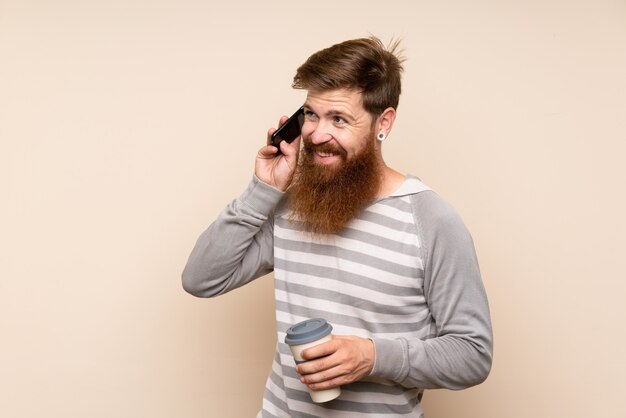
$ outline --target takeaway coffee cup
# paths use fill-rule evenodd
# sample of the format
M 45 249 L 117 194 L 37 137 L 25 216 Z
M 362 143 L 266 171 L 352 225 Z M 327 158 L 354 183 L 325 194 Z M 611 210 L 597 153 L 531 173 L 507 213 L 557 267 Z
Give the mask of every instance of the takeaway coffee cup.
M 294 325 L 286 331 L 285 343 L 289 345 L 293 356 L 297 364 L 303 363 L 305 361 L 300 354 L 306 349 L 331 340 L 332 326 L 326 320 L 317 318 L 306 320 Z M 327 402 L 336 398 L 341 394 L 340 387 L 323 390 L 308 390 L 313 402 L 318 403 Z

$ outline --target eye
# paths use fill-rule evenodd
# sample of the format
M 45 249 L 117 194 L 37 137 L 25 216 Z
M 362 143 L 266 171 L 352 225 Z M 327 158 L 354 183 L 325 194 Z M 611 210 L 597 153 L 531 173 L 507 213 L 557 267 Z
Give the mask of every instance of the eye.
M 339 116 L 334 116 L 333 119 L 334 123 L 338 124 L 342 124 L 346 123 L 346 121 L 343 117 Z
M 309 110 L 304 110 L 304 115 L 306 119 L 311 120 L 315 119 L 316 117 L 315 113 Z

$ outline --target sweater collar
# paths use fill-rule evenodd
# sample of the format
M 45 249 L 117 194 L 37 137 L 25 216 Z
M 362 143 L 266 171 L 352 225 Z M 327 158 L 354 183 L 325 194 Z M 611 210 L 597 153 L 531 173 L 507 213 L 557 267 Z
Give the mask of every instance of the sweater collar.
M 397 189 L 386 197 L 399 197 L 419 193 L 425 191 L 432 189 L 426 185 L 418 178 L 414 176 L 409 174 Z

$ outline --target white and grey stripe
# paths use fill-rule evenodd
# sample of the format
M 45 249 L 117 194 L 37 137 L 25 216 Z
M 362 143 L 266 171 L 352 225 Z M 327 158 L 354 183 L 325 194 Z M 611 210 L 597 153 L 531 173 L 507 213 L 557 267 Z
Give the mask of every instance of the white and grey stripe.
M 354 335 L 366 338 L 428 338 L 433 324 L 424 295 L 424 265 L 419 234 L 414 221 L 409 196 L 398 193 L 370 205 L 339 234 L 316 237 L 302 231 L 298 223 L 289 221 L 284 213 L 276 214 L 274 221 L 274 266 L 277 334 L 277 352 L 266 387 L 263 406 L 263 417 L 352 417 L 357 416 L 418 417 L 422 415 L 420 404 L 422 390 L 406 388 L 388 381 L 379 380 L 373 377 L 342 387 L 342 395 L 336 400 L 323 404 L 314 404 L 295 370 L 295 364 L 289 349 L 283 342 L 286 329 L 297 322 L 314 317 L 323 317 L 332 323 L 336 335 Z M 416 178 L 407 181 L 419 182 Z

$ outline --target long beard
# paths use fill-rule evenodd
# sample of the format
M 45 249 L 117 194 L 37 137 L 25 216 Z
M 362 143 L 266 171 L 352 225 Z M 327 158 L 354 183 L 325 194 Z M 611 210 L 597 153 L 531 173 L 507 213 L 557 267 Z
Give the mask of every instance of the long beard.
M 350 220 L 356 217 L 363 208 L 375 199 L 381 183 L 381 165 L 375 149 L 373 134 L 368 136 L 366 148 L 348 160 L 344 150 L 335 148 L 326 143 L 316 146 L 305 140 L 299 160 L 299 164 L 288 192 L 290 211 L 289 219 L 302 225 L 304 229 L 315 234 L 332 234 L 340 232 Z M 315 150 L 338 153 L 342 157 L 339 166 L 328 166 L 316 163 L 313 156 Z

